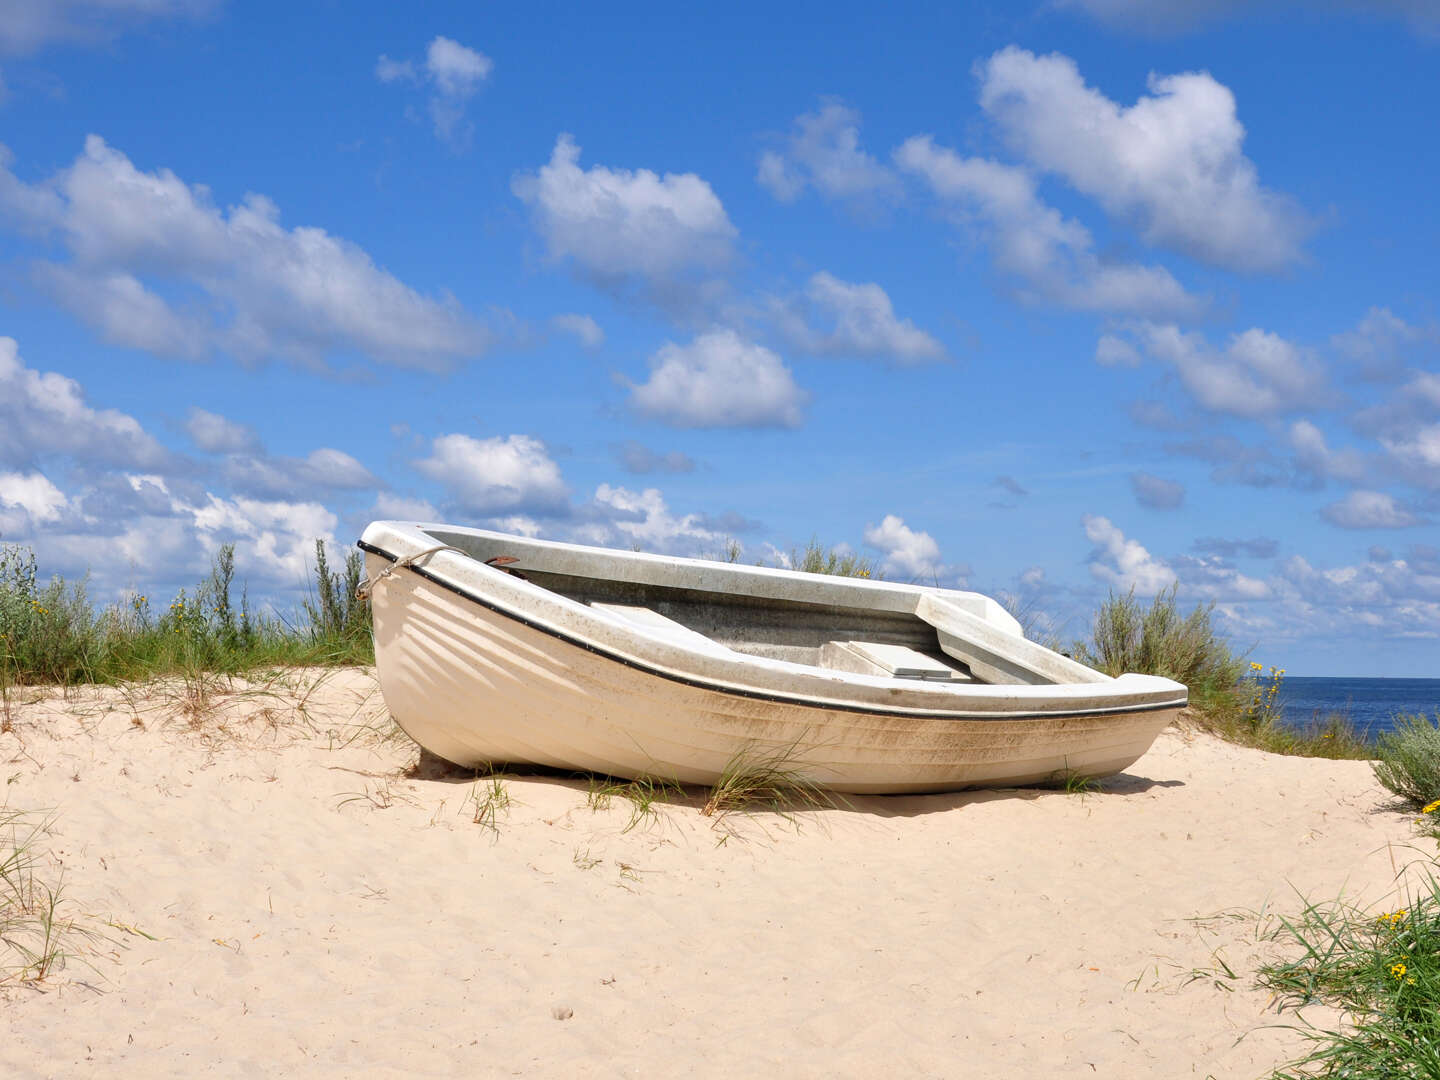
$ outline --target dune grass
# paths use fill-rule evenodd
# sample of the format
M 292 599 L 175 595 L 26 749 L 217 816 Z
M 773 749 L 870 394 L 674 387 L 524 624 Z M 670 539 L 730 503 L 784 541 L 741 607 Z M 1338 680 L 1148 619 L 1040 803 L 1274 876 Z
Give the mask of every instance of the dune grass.
M 487 770 L 478 771 L 465 803 L 472 809 L 472 821 L 498 837 L 500 816 L 509 812 L 511 805 L 511 795 L 503 777 Z
M 1234 653 L 1212 625 L 1213 605 L 1198 605 L 1187 615 L 1182 612 L 1176 597 L 1176 586 L 1157 594 L 1147 608 L 1136 600 L 1133 588 L 1123 596 L 1112 593 L 1095 614 L 1090 641 L 1077 642 L 1073 652 L 1076 659 L 1112 677 L 1128 672 L 1159 675 L 1184 683 L 1190 690 L 1192 709 L 1215 712 L 1240 709 L 1240 684 L 1248 669 L 1245 657 Z
M 828 575 L 878 579 L 883 577 L 873 560 L 859 555 L 843 547 L 822 545 L 816 537 L 812 537 L 803 550 L 793 548 L 790 554 L 790 569 L 802 572 Z
M 94 934 L 82 928 L 64 912 L 63 881 L 58 875 L 52 880 L 41 874 L 43 866 L 36 847 L 52 822 L 50 816 L 0 805 L 0 988 L 9 983 L 34 986 L 57 974 Z
M 1159 675 L 1186 684 L 1191 698 L 1186 715 L 1192 724 L 1232 742 L 1286 755 L 1340 759 L 1367 759 L 1374 756 L 1374 749 L 1343 713 L 1332 713 L 1301 726 L 1285 724 L 1278 698 L 1285 670 L 1249 661 L 1245 653 L 1237 653 L 1212 625 L 1213 605 L 1198 605 L 1187 614 L 1181 610 L 1174 586 L 1157 594 L 1147 607 L 1136 600 L 1133 589 L 1124 595 L 1111 594 L 1096 612 L 1090 641 L 1076 641 L 1070 651 L 1076 659 L 1112 676 L 1128 672 Z
M 1090 795 L 1100 793 L 1104 791 L 1103 778 L 1091 776 L 1066 769 L 1057 772 L 1050 781 L 1039 786 L 1059 791 L 1083 800 Z
M 629 803 L 630 816 L 621 833 L 627 833 L 636 828 L 660 820 L 658 805 L 668 801 L 679 801 L 685 798 L 684 788 L 676 782 L 646 775 L 629 780 L 606 776 L 590 776 L 586 805 L 593 812 L 606 811 L 617 797 Z
M 1296 1027 L 1313 1045 L 1306 1057 L 1273 1073 L 1274 1080 L 1299 1080 L 1303 1077 L 1345 1077 L 1354 1080 L 1399 1080 L 1403 1078 L 1440 1078 L 1440 885 L 1432 876 L 1404 907 L 1377 916 L 1341 902 L 1325 905 L 1306 904 L 1298 918 L 1280 920 L 1279 940 L 1298 954 L 1294 959 L 1261 967 L 1258 984 L 1276 994 L 1281 1012 L 1318 1002 L 1343 1010 L 1348 1022 L 1344 1028 Z
M 701 811 L 704 816 L 721 818 L 732 812 L 763 808 L 783 813 L 795 809 L 835 807 L 839 797 L 808 779 L 794 763 L 799 744 L 769 748 L 749 746 L 737 753 L 725 764 Z
M 252 612 L 244 588 L 235 599 L 234 545 L 223 545 L 215 556 L 209 576 L 192 590 L 181 590 L 161 613 L 143 593 L 97 610 L 87 593 L 87 580 L 68 582 L 58 576 L 41 583 L 33 550 L 18 545 L 0 545 L 0 698 L 0 722 L 11 687 L 33 684 L 123 683 L 182 673 L 233 674 L 269 666 L 368 664 L 374 661 L 367 602 L 355 594 L 364 566 L 359 552 L 351 551 L 339 571 L 328 566 L 322 542 L 316 541 L 316 560 L 307 598 L 293 621 Z

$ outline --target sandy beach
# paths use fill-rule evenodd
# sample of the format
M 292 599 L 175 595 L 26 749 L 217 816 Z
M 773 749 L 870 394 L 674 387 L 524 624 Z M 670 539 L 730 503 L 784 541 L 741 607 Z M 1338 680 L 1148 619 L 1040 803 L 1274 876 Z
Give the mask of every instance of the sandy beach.
M 700 793 L 663 799 L 642 816 L 622 797 L 593 809 L 585 779 L 513 774 L 494 784 L 419 758 L 414 744 L 393 734 L 371 672 L 346 669 L 201 689 L 181 685 L 12 693 L 10 731 L 0 736 L 7 806 L 55 813 L 41 865 L 51 882 L 63 875 L 66 914 L 96 936 L 41 986 L 0 988 L 0 1075 L 9 1076 L 748 1076 L 957 1076 L 1260 1077 L 1305 1047 L 1249 979 L 1258 958 L 1274 954 L 1247 912 L 1295 912 L 1302 896 L 1382 903 L 1394 893 L 1397 870 L 1425 855 L 1365 763 L 1280 758 L 1181 730 L 1166 731 L 1142 760 L 1093 794 L 1014 789 L 918 797 L 851 797 L 832 809 L 702 816 Z M 1304 1015 L 1322 1026 L 1335 1018 L 1317 1007 Z

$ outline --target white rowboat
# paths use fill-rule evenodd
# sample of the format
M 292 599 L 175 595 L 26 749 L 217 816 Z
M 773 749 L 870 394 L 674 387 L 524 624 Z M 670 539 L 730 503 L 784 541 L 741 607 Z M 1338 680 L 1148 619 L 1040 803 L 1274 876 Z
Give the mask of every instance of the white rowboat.
M 1168 679 L 1131 673 L 1111 678 L 1024 638 L 1016 620 L 992 599 L 970 592 L 588 547 L 449 525 L 380 521 L 363 533 L 380 689 L 395 720 L 423 748 L 464 767 L 523 762 L 624 777 L 650 776 L 687 783 L 714 784 L 728 764 L 778 761 L 812 784 L 843 793 L 899 793 L 1032 784 L 1115 773 L 1135 762 L 1187 702 L 1187 688 Z

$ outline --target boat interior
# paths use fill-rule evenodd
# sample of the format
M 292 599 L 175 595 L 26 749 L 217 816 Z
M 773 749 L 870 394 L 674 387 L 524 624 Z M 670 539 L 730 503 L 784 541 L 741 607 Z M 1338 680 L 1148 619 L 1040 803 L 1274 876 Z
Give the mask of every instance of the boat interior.
M 714 647 L 749 655 L 850 672 L 943 681 L 970 681 L 973 677 L 966 663 L 944 653 L 936 627 L 913 614 L 805 601 L 748 596 L 666 586 L 581 577 L 535 570 L 520 570 L 530 582 L 669 640 L 684 642 L 701 649 Z
M 718 565 L 671 559 L 659 568 L 627 553 L 592 549 L 589 554 L 487 534 L 427 528 L 435 540 L 520 577 L 532 584 L 592 608 L 597 614 L 658 639 L 716 655 L 744 654 L 829 670 L 928 682 L 969 683 L 1052 683 L 1069 680 L 1044 669 L 1052 660 L 1080 669 L 1086 677 L 1104 678 L 1017 636 L 1003 634 L 1019 651 L 1045 654 L 1038 670 L 1033 663 L 1011 664 L 991 651 L 978 650 L 915 612 L 918 593 L 907 591 L 903 602 L 876 603 L 882 592 L 849 580 L 815 576 L 814 600 L 776 593 L 812 593 L 808 584 L 796 589 L 793 575 L 785 575 L 787 588 L 765 588 L 765 582 L 737 590 L 733 579 L 724 585 L 705 580 L 704 570 Z M 669 576 L 667 584 L 645 579 Z M 747 567 L 725 567 L 744 575 Z

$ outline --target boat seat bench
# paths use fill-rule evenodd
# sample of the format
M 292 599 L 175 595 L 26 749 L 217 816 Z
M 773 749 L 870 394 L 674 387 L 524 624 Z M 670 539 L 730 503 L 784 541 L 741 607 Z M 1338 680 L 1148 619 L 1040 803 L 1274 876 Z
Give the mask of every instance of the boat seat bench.
M 820 666 L 835 670 L 933 682 L 972 681 L 969 675 L 942 661 L 903 645 L 852 640 L 827 642 L 821 649 Z
M 887 643 L 854 641 L 830 641 L 821 648 L 818 666 L 828 669 L 887 677 L 928 681 L 971 681 L 969 676 L 942 661 L 905 646 Z M 736 656 L 734 650 L 648 607 L 638 605 L 591 601 L 589 607 L 663 640 L 717 656 Z
M 644 606 L 593 601 L 588 606 L 596 610 L 639 628 L 656 637 L 714 655 L 733 656 L 735 652 L 718 642 L 652 609 Z

